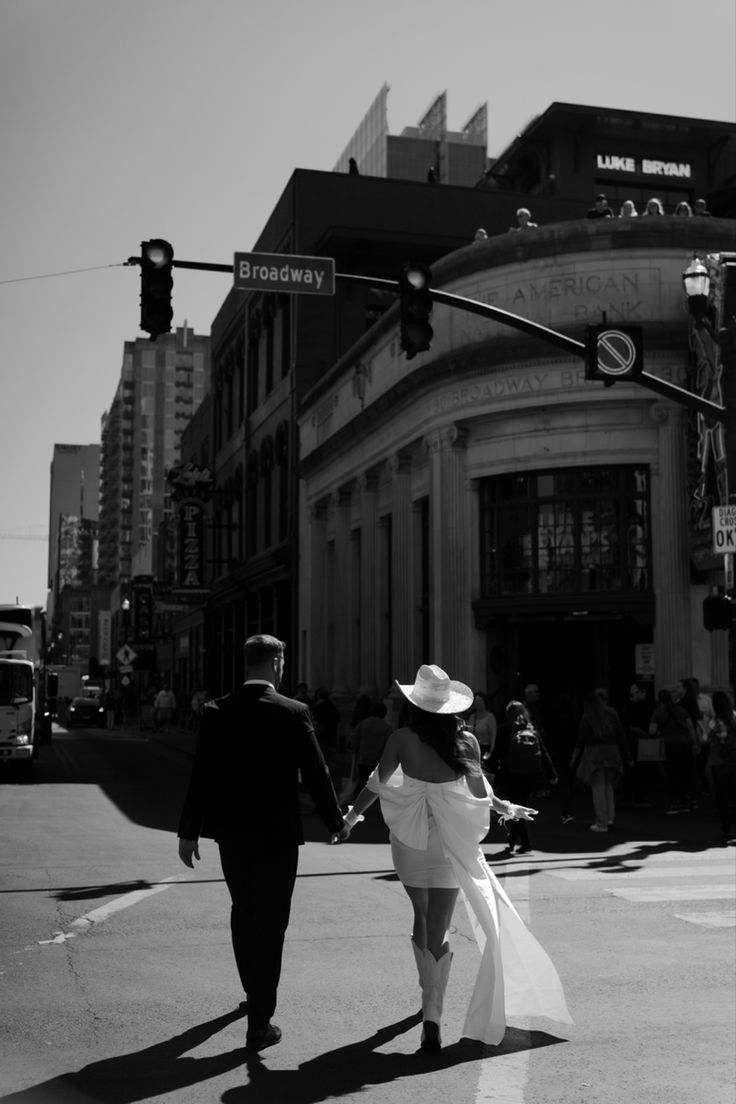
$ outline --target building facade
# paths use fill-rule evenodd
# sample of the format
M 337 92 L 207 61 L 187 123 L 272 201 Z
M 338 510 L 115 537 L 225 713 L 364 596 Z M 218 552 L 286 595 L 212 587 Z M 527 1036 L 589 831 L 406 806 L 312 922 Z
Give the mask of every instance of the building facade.
M 399 353 L 396 310 L 390 312 L 305 398 L 300 409 L 301 497 L 300 625 L 307 636 L 305 676 L 351 699 L 359 690 L 385 696 L 395 679 L 409 681 L 420 662 L 432 661 L 489 694 L 496 713 L 529 682 L 539 683 L 547 703 L 579 709 L 585 691 L 605 685 L 614 701 L 625 702 L 634 678 L 660 689 L 693 674 L 706 686 L 730 686 L 727 634 L 704 631 L 701 602 L 713 584 L 723 584 L 722 562 L 693 563 L 688 443 L 693 418 L 686 407 L 630 381 L 610 387 L 586 381 L 583 360 L 498 322 L 435 303 L 432 349 L 409 362 Z M 717 252 L 733 242 L 733 224 L 727 220 L 574 221 L 474 244 L 447 256 L 433 268 L 435 286 L 495 306 L 582 341 L 586 325 L 604 321 L 642 325 L 648 373 L 684 388 L 692 385 L 693 358 L 681 274 L 693 252 Z

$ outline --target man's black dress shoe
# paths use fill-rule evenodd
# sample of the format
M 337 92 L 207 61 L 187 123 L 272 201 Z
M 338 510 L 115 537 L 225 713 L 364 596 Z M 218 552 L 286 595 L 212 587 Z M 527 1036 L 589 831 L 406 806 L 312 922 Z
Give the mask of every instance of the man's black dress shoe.
M 246 1036 L 246 1050 L 258 1051 L 279 1043 L 282 1037 L 282 1033 L 280 1028 L 273 1024 L 268 1024 L 265 1028 L 249 1030 Z

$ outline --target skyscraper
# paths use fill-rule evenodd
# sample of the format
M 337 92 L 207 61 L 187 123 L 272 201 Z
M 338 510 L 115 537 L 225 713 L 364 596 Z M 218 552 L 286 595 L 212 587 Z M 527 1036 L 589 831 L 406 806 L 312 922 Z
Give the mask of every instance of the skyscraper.
M 208 388 L 210 371 L 209 336 L 197 335 L 186 324 L 174 333 L 160 336 L 156 342 L 141 338 L 125 343 L 120 379 L 110 409 L 103 415 L 100 490 L 99 581 L 112 586 L 136 574 L 151 574 L 156 560 L 157 529 L 170 510 L 166 474 L 179 458 L 180 436 Z

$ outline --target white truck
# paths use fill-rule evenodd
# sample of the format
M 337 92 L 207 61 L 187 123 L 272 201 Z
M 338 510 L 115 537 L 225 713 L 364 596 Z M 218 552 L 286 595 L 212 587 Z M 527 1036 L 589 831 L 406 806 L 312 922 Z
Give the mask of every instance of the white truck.
M 16 764 L 26 775 L 30 775 L 34 758 L 38 757 L 40 744 L 50 738 L 51 719 L 46 706 L 44 653 L 45 655 L 45 612 L 42 608 L 16 605 L 0 605 L 0 763 Z

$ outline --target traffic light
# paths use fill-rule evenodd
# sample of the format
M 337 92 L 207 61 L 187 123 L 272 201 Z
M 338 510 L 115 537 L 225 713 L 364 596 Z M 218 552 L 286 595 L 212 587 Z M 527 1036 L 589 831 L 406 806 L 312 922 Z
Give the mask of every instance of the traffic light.
M 173 315 L 171 300 L 173 281 L 172 271 L 173 251 L 171 244 L 161 239 L 153 239 L 141 243 L 141 311 L 140 328 L 154 340 L 161 334 L 170 332 Z
M 429 268 L 420 264 L 407 264 L 400 275 L 399 282 L 400 308 L 400 345 L 407 358 L 411 359 L 419 352 L 429 350 L 434 332 L 428 320 L 432 311 L 432 299 L 430 291 L 431 273 Z
M 731 599 L 724 595 L 710 595 L 703 600 L 703 620 L 704 628 L 708 631 L 731 629 L 733 616 Z

